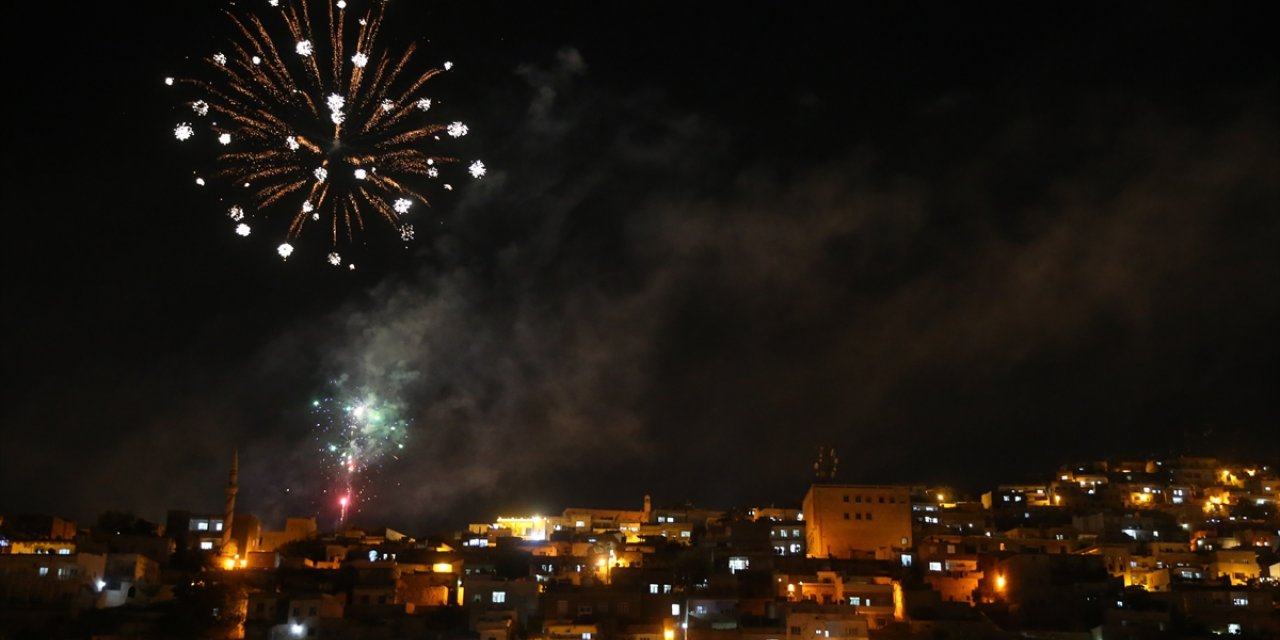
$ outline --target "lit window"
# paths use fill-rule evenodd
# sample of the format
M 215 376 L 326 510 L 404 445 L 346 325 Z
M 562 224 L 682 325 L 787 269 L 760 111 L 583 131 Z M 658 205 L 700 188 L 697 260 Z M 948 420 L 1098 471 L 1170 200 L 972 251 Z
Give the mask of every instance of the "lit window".
M 793 533 L 793 537 L 799 538 L 800 537 L 800 530 L 798 529 L 794 529 L 792 531 Z
M 209 527 L 209 523 L 206 521 L 198 521 L 196 524 L 196 530 L 202 531 L 206 531 Z
M 680 616 L 681 605 L 677 603 L 671 604 L 671 616 Z
M 908 567 L 912 566 L 912 556 L 908 554 L 901 555 L 901 565 L 904 567 Z
M 218 531 L 222 531 L 223 527 L 223 521 L 219 521 L 215 523 L 215 530 Z
M 655 583 L 651 583 L 649 586 L 649 592 L 652 594 L 659 594 L 659 585 Z
M 47 576 L 49 572 L 49 567 L 39 567 L 38 572 L 39 576 Z
M 581 520 L 579 520 L 575 522 L 575 527 L 580 528 L 585 527 L 585 522 Z
M 1247 597 L 1236 597 L 1232 599 L 1232 604 L 1235 606 L 1248 606 L 1249 602 Z
M 731 573 L 748 569 L 749 565 L 749 558 L 742 556 L 736 556 L 729 559 L 728 565 Z
M 492 594 L 492 603 L 505 603 L 505 591 L 493 591 Z
M 670 584 L 664 584 L 663 587 L 663 594 L 667 594 L 671 593 L 672 587 Z
M 691 536 L 691 532 L 687 530 L 683 530 L 682 532 L 681 530 L 681 537 L 686 538 L 692 537 Z
M 70 555 L 72 551 L 68 548 L 60 548 L 57 553 L 60 555 Z
M 942 563 L 937 561 L 929 562 L 929 571 L 940 572 L 942 571 Z
M 201 541 L 200 546 L 201 550 L 209 550 L 213 549 L 213 542 L 208 540 L 204 540 L 206 541 Z
M 787 538 L 788 536 L 788 531 L 784 529 L 778 532 L 781 537 L 783 538 Z
M 862 598 L 858 596 L 853 596 L 849 598 L 849 604 L 855 606 L 862 606 Z
M 801 551 L 801 545 L 798 543 L 792 543 L 790 550 L 792 554 L 799 554 Z

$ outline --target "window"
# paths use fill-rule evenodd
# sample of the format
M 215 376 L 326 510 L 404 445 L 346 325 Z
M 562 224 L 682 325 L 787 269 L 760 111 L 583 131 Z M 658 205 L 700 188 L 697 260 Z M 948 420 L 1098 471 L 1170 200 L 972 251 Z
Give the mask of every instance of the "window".
M 885 497 L 883 496 L 879 496 L 878 498 L 878 502 L 882 504 L 885 502 Z
M 581 520 L 577 520 L 575 523 L 575 527 L 580 528 L 585 527 L 585 522 Z
M 749 568 L 749 559 L 744 556 L 729 557 L 728 566 L 732 574 Z
M 706 607 L 703 605 L 696 605 L 694 608 L 694 614 L 699 615 L 706 615 Z
M 845 520 L 849 520 L 850 518 L 850 514 L 846 512 L 843 515 L 843 519 Z
M 849 604 L 855 606 L 862 606 L 862 598 L 858 596 L 849 597 Z
M 801 553 L 801 545 L 798 543 L 792 543 L 789 551 L 793 554 L 797 554 Z
M 219 521 L 215 523 L 215 530 L 218 531 L 222 531 L 223 527 L 223 521 Z
M 844 495 L 843 498 L 843 502 L 848 503 L 849 501 L 849 497 L 848 495 Z
M 671 616 L 677 616 L 681 615 L 680 611 L 681 609 L 681 605 L 677 603 L 671 605 Z
M 1248 606 L 1249 602 L 1247 597 L 1234 597 L 1232 600 L 1232 604 L 1235 606 Z
M 929 570 L 935 572 L 942 572 L 942 563 L 938 561 L 929 562 Z
M 38 568 L 38 575 L 41 576 L 47 576 L 49 572 L 49 567 L 43 567 L 43 566 Z
M 872 512 L 867 512 L 865 516 L 866 521 L 867 520 L 871 520 L 872 518 Z
M 200 546 L 201 550 L 209 550 L 213 549 L 213 542 L 208 540 L 204 540 L 206 541 L 201 541 Z
M 800 537 L 800 530 L 798 529 L 793 529 L 793 537 L 799 538 Z
M 784 529 L 777 532 L 782 538 L 787 538 L 788 536 L 788 531 Z
M 492 603 L 505 603 L 505 591 L 493 591 L 492 594 Z
M 664 584 L 663 587 L 663 593 L 666 594 L 670 594 L 672 589 L 671 585 L 669 584 Z
M 206 531 L 209 527 L 209 523 L 206 521 L 196 521 L 196 530 L 202 531 Z
M 904 567 L 912 567 L 912 556 L 908 554 L 901 555 L 901 565 Z
M 862 520 L 862 513 L 858 512 L 860 513 L 855 513 L 855 519 L 858 520 Z
M 857 503 L 861 503 L 862 501 L 862 496 L 858 495 L 859 496 L 855 496 L 855 502 Z
M 651 583 L 649 586 L 649 594 L 659 594 L 659 585 L 655 583 Z
M 683 530 L 680 535 L 684 538 L 688 538 L 691 537 L 691 532 L 687 530 Z
M 588 604 L 579 604 L 577 608 L 577 614 L 581 616 L 586 615 L 591 615 L 593 611 L 592 606 Z M 584 634 L 584 637 L 589 638 L 591 634 Z

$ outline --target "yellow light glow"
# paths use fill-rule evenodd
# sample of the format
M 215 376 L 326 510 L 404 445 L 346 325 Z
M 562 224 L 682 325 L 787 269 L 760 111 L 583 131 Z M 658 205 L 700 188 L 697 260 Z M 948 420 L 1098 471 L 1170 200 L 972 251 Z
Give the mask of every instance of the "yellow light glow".
M 941 502 L 945 500 L 945 495 L 942 493 L 938 493 L 936 497 L 938 502 Z
M 432 569 L 433 573 L 453 573 L 453 565 L 449 563 L 442 562 L 433 564 Z
M 247 567 L 247 559 L 242 559 L 239 561 L 239 565 L 242 569 L 243 568 Z
M 236 564 L 235 560 L 232 558 L 225 558 L 223 561 L 223 568 L 227 570 L 231 570 L 235 568 Z
M 675 636 L 674 629 L 664 629 L 664 640 L 673 640 Z
M 788 593 L 794 593 L 796 589 L 795 588 L 795 584 L 788 584 L 787 589 Z
M 997 574 L 995 583 L 997 591 L 1004 591 L 1006 587 L 1006 578 L 1001 574 Z

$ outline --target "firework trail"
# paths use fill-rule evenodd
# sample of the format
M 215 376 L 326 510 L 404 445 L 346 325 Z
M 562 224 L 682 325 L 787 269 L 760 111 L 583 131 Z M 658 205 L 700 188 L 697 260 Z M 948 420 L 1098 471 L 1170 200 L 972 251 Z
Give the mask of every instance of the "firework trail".
M 184 142 L 206 137 L 217 142 L 218 177 L 245 193 L 246 205 L 233 205 L 236 234 L 248 236 L 251 228 L 244 216 L 281 214 L 289 220 L 277 253 L 286 260 L 294 251 L 292 244 L 306 228 L 319 227 L 328 236 L 330 247 L 324 251 L 325 261 L 338 267 L 344 262 L 338 248 L 353 241 L 371 219 L 382 221 L 405 241 L 413 239 L 413 226 L 405 221 L 416 204 L 430 205 L 419 185 L 442 180 L 442 169 L 461 161 L 428 150 L 470 131 L 463 122 L 430 123 L 428 113 L 436 102 L 423 92 L 431 79 L 453 67 L 450 62 L 420 72 L 414 63 L 415 45 L 394 53 L 381 46 L 378 36 L 384 25 L 385 0 L 372 0 L 371 7 L 357 16 L 346 2 L 270 1 L 261 15 L 226 12 L 236 34 L 226 47 L 205 59 L 211 79 L 165 78 L 165 84 L 195 91 L 183 106 L 183 120 L 173 127 L 174 139 Z M 464 168 L 474 179 L 484 176 L 485 165 L 477 159 Z M 454 186 L 442 182 L 440 188 L 451 192 Z
M 326 397 L 312 402 L 312 409 L 315 420 L 315 437 L 319 453 L 329 473 L 332 491 L 336 496 L 340 524 L 344 524 L 350 511 L 358 509 L 358 505 L 372 498 L 371 491 L 362 480 L 388 460 L 398 460 L 408 435 L 408 422 L 399 417 L 400 410 L 397 404 L 381 400 L 375 394 L 367 393 L 357 397 Z

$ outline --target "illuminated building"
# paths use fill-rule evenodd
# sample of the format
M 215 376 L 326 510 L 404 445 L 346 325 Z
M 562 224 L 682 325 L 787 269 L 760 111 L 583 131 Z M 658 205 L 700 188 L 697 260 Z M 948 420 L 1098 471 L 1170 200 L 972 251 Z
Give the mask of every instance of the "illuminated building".
M 105 585 L 106 555 L 80 552 L 69 554 L 0 554 L 0 601 L 12 606 L 25 605 L 51 605 L 68 606 L 72 609 L 93 608 L 101 598 Z
M 165 535 L 173 539 L 178 550 L 194 550 L 214 552 L 222 542 L 225 523 L 223 515 L 209 514 L 197 514 L 183 510 L 169 510 L 166 518 Z
M 263 551 L 273 551 L 286 543 L 314 538 L 318 535 L 317 521 L 314 517 L 306 518 L 286 518 L 285 527 L 283 531 L 261 531 L 259 549 Z
M 805 524 L 807 555 L 813 557 L 851 558 L 857 555 L 891 556 L 895 550 L 910 549 L 912 539 L 912 514 L 909 488 L 904 486 L 842 485 L 815 485 L 811 486 L 802 503 Z

